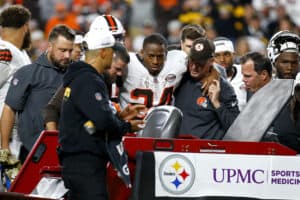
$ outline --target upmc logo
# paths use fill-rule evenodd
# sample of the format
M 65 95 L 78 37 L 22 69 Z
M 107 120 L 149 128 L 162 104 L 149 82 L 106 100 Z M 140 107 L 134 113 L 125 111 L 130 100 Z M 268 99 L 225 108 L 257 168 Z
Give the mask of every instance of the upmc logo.
M 159 167 L 159 177 L 163 188 L 170 193 L 175 194 L 183 194 L 190 190 L 194 183 L 195 177 L 195 170 L 193 165 L 189 159 L 184 156 L 178 154 L 174 154 L 167 157 L 163 160 Z
M 213 168 L 213 180 L 218 183 L 243 183 L 252 184 L 250 183 L 257 184 L 261 184 L 265 183 L 267 177 L 265 171 L 261 169 L 239 169 L 223 168 L 221 169 Z

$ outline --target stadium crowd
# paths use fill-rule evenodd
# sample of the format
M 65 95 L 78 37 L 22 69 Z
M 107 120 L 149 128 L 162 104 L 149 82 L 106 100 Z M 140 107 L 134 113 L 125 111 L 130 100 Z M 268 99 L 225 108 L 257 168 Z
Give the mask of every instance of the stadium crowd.
M 180 40 L 179 36 L 180 30 L 185 24 L 192 23 L 199 24 L 206 28 L 208 38 L 213 39 L 218 36 L 223 36 L 228 38 L 234 42 L 237 56 L 242 56 L 248 51 L 255 51 L 264 52 L 267 42 L 273 34 L 279 30 L 290 30 L 293 32 L 299 32 L 300 22 L 299 11 L 300 7 L 298 1 L 278 0 L 273 1 L 245 0 L 171 0 L 167 1 L 163 0 L 155 0 L 151 1 L 141 0 L 68 0 L 64 1 L 54 0 L 36 0 L 32 1 L 28 0 L 2 0 L 1 10 L 11 4 L 16 3 L 22 4 L 30 10 L 32 14 L 32 18 L 30 22 L 30 26 L 32 34 L 33 43 L 30 53 L 31 57 L 35 58 L 46 48 L 47 38 L 50 30 L 58 23 L 62 23 L 79 32 L 84 33 L 88 30 L 90 24 L 96 16 L 103 14 L 111 14 L 117 17 L 123 25 L 126 31 L 126 47 L 130 50 L 137 51 L 141 49 L 141 45 L 144 37 L 154 32 L 158 32 L 165 36 L 170 44 L 178 43 Z

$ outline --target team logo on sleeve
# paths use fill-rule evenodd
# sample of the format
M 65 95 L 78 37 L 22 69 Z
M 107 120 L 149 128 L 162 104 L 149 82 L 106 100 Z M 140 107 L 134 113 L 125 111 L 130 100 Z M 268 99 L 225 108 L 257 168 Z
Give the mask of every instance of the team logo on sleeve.
M 10 50 L 8 49 L 0 49 L 0 62 L 10 62 L 12 59 L 12 55 Z
M 165 158 L 162 162 L 159 167 L 159 177 L 162 185 L 164 189 L 170 193 L 175 194 L 183 194 L 189 191 L 193 185 L 195 180 L 195 171 L 194 167 L 192 163 L 188 158 L 184 156 L 179 154 L 174 154 L 176 155 L 171 155 Z
M 101 101 L 103 97 L 102 96 L 100 92 L 96 92 L 95 94 L 95 98 L 97 101 Z
M 63 99 L 64 100 L 66 101 L 70 96 L 71 92 L 71 88 L 67 87 L 66 86 L 64 94 Z

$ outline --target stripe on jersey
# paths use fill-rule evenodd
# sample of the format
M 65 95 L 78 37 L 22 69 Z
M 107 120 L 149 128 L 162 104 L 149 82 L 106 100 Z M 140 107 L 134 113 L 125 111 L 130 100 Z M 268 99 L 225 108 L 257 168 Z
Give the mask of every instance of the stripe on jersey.
M 10 62 L 12 59 L 12 55 L 10 50 L 8 49 L 0 49 L 0 61 Z
M 117 29 L 117 24 L 114 18 L 110 15 L 105 15 L 104 17 L 107 22 L 109 26 L 110 31 L 116 31 Z

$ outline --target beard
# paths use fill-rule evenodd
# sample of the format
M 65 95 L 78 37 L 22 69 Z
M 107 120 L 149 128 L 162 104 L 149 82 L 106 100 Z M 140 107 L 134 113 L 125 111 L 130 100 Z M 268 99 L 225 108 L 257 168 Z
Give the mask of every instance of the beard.
M 63 62 L 59 60 L 56 59 L 52 53 L 51 52 L 49 56 L 51 61 L 53 65 L 59 68 L 64 71 L 65 71 L 72 61 L 71 60 L 70 58 L 69 61 L 65 62 Z
M 23 45 L 22 43 L 21 49 L 24 50 L 25 48 L 25 50 L 30 48 L 31 46 L 31 35 L 29 30 L 25 35 L 23 41 Z

